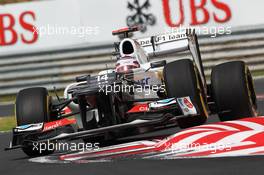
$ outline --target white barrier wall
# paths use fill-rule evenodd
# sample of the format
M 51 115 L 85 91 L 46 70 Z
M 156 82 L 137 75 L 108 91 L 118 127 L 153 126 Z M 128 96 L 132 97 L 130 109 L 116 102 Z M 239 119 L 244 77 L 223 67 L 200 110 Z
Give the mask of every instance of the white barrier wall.
M 52 1 L 44 1 L 27 3 L 15 4 L 0 6 L 0 52 L 14 52 L 29 51 L 41 49 L 51 48 L 58 47 L 62 47 L 81 42 L 79 38 L 73 35 L 63 35 L 48 33 L 43 33 L 43 35 L 35 29 L 47 28 L 50 26 L 54 27 L 57 26 L 64 26 L 65 28 L 69 28 L 72 26 L 80 26 L 80 9 L 79 3 L 73 0 L 67 0 L 67 4 L 62 0 L 56 0 Z
M 201 33 L 213 33 L 217 31 L 219 34 L 230 33 L 233 27 L 263 24 L 264 14 L 262 11 L 264 5 L 264 1 L 256 0 L 232 0 L 152 0 L 83 0 L 50 0 L 0 6 L 0 51 L 12 53 L 34 51 L 68 47 L 79 44 L 90 43 L 92 44 L 112 41 L 117 38 L 111 36 L 111 31 L 124 26 L 142 23 L 146 24 L 144 33 L 138 33 L 137 36 L 147 35 L 161 33 L 169 31 L 170 27 L 190 26 L 197 27 L 201 27 Z

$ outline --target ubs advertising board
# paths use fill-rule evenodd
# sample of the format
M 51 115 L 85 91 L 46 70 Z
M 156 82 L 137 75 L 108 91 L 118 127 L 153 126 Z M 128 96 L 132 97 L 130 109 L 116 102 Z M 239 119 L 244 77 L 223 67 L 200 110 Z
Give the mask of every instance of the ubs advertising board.
M 51 1 L 38 1 L 0 6 L 0 51 L 3 53 L 11 53 L 28 52 L 69 47 L 82 44 L 91 44 L 91 45 L 111 42 L 118 39 L 110 34 L 112 30 L 128 26 L 139 25 L 144 25 L 143 30 L 134 36 L 139 37 L 173 31 L 190 26 L 196 28 L 202 34 L 212 34 L 216 33 L 223 34 L 232 32 L 232 28 L 236 27 L 263 24 L 264 14 L 261 12 L 264 5 L 264 1 L 254 0 L 250 1 L 246 0 L 146 0 L 68 0 L 55 0 Z

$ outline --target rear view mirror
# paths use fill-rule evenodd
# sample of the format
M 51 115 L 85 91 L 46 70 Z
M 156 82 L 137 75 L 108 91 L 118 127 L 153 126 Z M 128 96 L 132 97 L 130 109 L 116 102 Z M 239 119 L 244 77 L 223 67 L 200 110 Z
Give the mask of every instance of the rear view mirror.
M 153 68 L 162 67 L 166 65 L 166 60 L 164 60 L 160 61 L 154 62 L 150 64 L 151 68 Z

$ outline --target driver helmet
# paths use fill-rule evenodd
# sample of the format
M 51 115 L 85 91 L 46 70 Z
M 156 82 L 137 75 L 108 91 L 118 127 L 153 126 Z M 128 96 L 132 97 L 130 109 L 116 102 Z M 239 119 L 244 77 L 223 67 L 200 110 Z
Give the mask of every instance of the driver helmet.
M 133 69 L 140 68 L 140 65 L 138 61 L 134 57 L 128 56 L 126 56 L 121 58 L 117 61 L 116 65 L 116 69 L 115 67 L 116 72 L 120 73 L 124 73 L 131 72 Z

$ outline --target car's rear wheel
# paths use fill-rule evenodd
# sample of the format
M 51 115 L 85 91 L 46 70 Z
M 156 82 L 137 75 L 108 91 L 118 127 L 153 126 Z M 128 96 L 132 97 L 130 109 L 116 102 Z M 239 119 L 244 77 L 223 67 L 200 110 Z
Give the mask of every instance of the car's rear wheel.
M 221 121 L 234 120 L 243 118 L 248 117 L 252 117 L 257 116 L 257 101 L 254 86 L 253 80 L 250 72 L 248 68 L 244 62 L 240 61 L 229 62 L 225 63 L 215 66 L 212 70 L 211 78 L 212 94 L 215 102 L 219 117 Z
M 176 98 L 189 96 L 197 108 L 200 115 L 191 117 L 182 118 L 178 119 L 178 123 L 179 127 L 184 128 L 192 127 L 193 126 L 200 125 L 206 122 L 208 116 L 206 99 L 204 89 L 200 80 L 201 80 L 192 61 L 188 59 L 184 59 L 169 63 L 165 66 L 163 72 L 167 95 L 169 97 L 176 97 Z
M 16 112 L 17 124 L 18 126 L 35 123 L 39 123 L 48 122 L 50 121 L 49 110 L 49 104 L 50 106 L 48 92 L 46 88 L 38 87 L 35 88 L 30 88 L 21 90 L 17 95 L 16 102 Z M 54 150 L 45 150 L 40 153 L 40 151 L 35 149 L 33 149 L 33 145 L 31 144 L 27 144 L 29 145 L 25 145 L 22 149 L 24 153 L 31 157 L 39 156 L 44 155 L 50 154 L 54 152 Z

